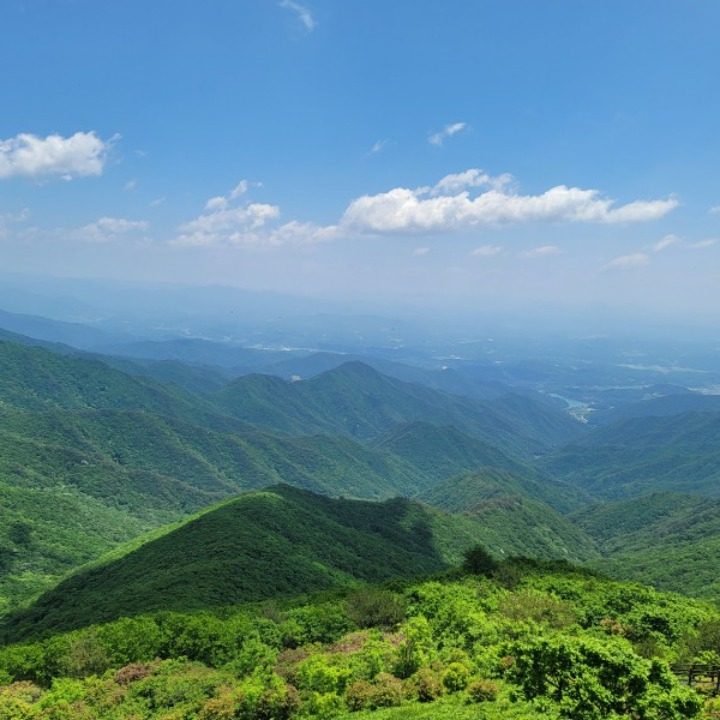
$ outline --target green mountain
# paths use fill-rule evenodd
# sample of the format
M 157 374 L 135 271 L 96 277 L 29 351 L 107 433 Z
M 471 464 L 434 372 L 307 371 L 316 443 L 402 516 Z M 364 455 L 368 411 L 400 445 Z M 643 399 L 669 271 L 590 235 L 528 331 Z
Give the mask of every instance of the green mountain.
M 431 389 L 390 378 L 361 363 L 351 362 L 306 381 L 289 382 L 273 376 L 253 375 L 242 377 L 231 383 L 212 398 L 223 411 L 255 426 L 295 434 L 306 434 L 312 432 L 339 433 L 367 441 L 387 432 L 399 424 L 418 421 L 441 425 L 452 425 L 464 432 L 511 453 L 528 456 L 581 434 L 582 426 L 553 405 L 534 405 L 528 400 L 502 399 L 483 402 L 446 394 Z M 533 413 L 528 412 L 528 402 L 532 405 Z
M 31 629 L 35 632 L 79 626 L 150 611 L 200 609 L 303 593 L 365 581 L 372 582 L 438 571 L 459 560 L 462 551 L 476 543 L 481 533 L 478 524 L 467 518 L 451 516 L 407 500 L 397 499 L 379 503 L 332 499 L 284 485 L 243 495 L 205 512 L 117 558 L 75 573 L 40 598 L 30 609 L 9 619 L 9 632 L 16 634 Z
M 217 392 L 218 376 L 208 380 L 205 368 L 151 362 L 151 371 L 165 373 L 163 382 L 143 376 L 128 360 L 108 359 L 133 374 L 111 367 L 96 357 L 52 352 L 46 348 L 0 341 L 0 495 L 6 499 L 0 507 L 0 612 L 22 603 L 72 569 L 144 531 L 178 519 L 242 491 L 286 483 L 332 496 L 383 499 L 399 495 L 413 496 L 456 473 L 469 471 L 490 463 L 506 467 L 525 479 L 527 495 L 560 504 L 565 488 L 539 478 L 537 473 L 481 440 L 451 428 L 420 422 L 394 430 L 393 421 L 415 413 L 432 417 L 437 412 L 491 436 L 519 442 L 509 420 L 500 421 L 478 404 L 390 379 L 360 364 L 349 365 L 305 383 L 289 383 L 267 375 L 246 379 L 243 387 L 256 389 L 256 396 L 230 408 L 214 402 L 238 384 L 234 383 Z M 372 446 L 357 444 L 346 430 L 358 421 L 366 433 L 388 427 L 389 431 Z M 251 423 L 263 424 L 257 410 L 267 411 L 273 419 L 265 424 L 297 433 L 289 436 L 255 429 Z M 55 501 L 64 511 L 53 516 L 46 503 Z M 329 434 L 306 435 L 321 429 Z
M 141 412 L 114 410 L 52 411 L 40 413 L 0 412 L 0 497 L 0 545 L 9 551 L 0 570 L 0 594 L 14 604 L 69 570 L 139 532 L 180 517 L 241 491 L 284 482 L 332 495 L 377 498 L 414 494 L 435 480 L 400 459 L 382 451 L 368 449 L 344 437 L 278 437 L 258 432 L 227 433 L 201 428 L 184 421 Z M 34 541 L 17 546 L 8 536 L 16 523 L 22 523 Z M 64 512 L 55 514 L 51 508 L 60 496 Z
M 360 362 L 369 366 L 386 376 L 407 382 L 425 386 L 440 391 L 456 395 L 481 399 L 491 399 L 510 392 L 510 387 L 499 382 L 470 376 L 451 368 L 433 369 L 405 364 L 367 355 L 355 355 L 324 352 L 319 352 L 303 357 L 293 357 L 261 367 L 261 372 L 268 374 L 277 375 L 286 379 L 298 378 L 307 379 L 335 369 L 349 362 Z
M 573 484 L 599 499 L 618 499 L 638 496 L 660 491 L 700 494 L 714 496 L 720 492 L 720 413 L 695 412 L 663 417 L 649 417 L 635 418 L 593 431 L 583 438 L 540 460 L 537 465 L 543 471 L 561 480 Z
M 527 497 L 540 500 L 562 511 L 577 507 L 585 500 L 583 493 L 573 486 L 563 484 L 541 474 L 536 469 L 521 461 L 512 459 L 496 448 L 481 440 L 472 437 L 451 426 L 438 427 L 424 422 L 414 422 L 398 426 L 375 441 L 372 446 L 391 453 L 412 465 L 425 475 L 435 478 L 435 482 L 483 468 L 487 472 L 489 468 L 506 471 L 503 477 L 512 483 L 513 491 Z M 457 511 L 466 510 L 467 506 L 459 507 Z M 500 493 L 507 493 L 507 488 Z
M 419 499 L 450 513 L 460 513 L 475 520 L 481 525 L 482 544 L 499 557 L 522 555 L 552 559 L 564 558 L 575 561 L 586 561 L 597 558 L 599 554 L 594 541 L 583 531 L 547 504 L 536 499 L 537 492 L 527 480 L 496 468 L 484 468 L 473 473 L 469 473 L 443 481 L 421 494 Z
M 114 369 L 97 359 L 59 354 L 43 348 L 23 345 L 12 342 L 0 342 L 0 409 L 9 408 L 39 412 L 57 409 L 74 410 L 99 409 L 134 410 L 187 419 L 228 428 L 240 428 L 241 424 L 221 415 L 218 411 L 199 399 L 180 390 L 145 378 L 133 377 Z
M 717 573 L 717 555 L 720 550 L 720 499 L 668 493 L 656 493 L 649 496 L 591 506 L 573 514 L 570 518 L 585 533 L 595 539 L 604 557 L 593 565 L 617 577 L 636 579 L 659 588 L 712 598 L 720 598 L 720 580 Z

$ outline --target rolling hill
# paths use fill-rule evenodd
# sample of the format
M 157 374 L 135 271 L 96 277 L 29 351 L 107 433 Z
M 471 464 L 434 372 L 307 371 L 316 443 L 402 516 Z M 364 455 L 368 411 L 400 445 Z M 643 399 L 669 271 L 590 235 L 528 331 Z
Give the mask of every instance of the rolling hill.
M 595 540 L 603 558 L 594 562 L 594 566 L 617 577 L 633 579 L 664 589 L 711 598 L 720 597 L 720 580 L 717 574 L 717 558 L 720 551 L 720 500 L 674 493 L 656 493 L 649 496 L 591 506 L 575 513 L 569 518 L 583 531 Z
M 677 415 L 635 418 L 595 430 L 583 438 L 540 460 L 536 466 L 555 477 L 583 489 L 597 499 L 618 499 L 641 496 L 654 492 L 666 491 L 717 496 L 720 492 L 720 413 L 692 412 Z
M 599 554 L 594 539 L 547 504 L 534 498 L 537 493 L 526 479 L 496 468 L 483 468 L 438 483 L 420 495 L 419 499 L 446 512 L 462 514 L 477 521 L 481 525 L 482 544 L 499 557 L 521 555 L 551 559 L 566 558 L 575 561 L 586 561 L 598 558 Z
M 10 618 L 5 630 L 15 636 L 32 627 L 33 633 L 74 627 L 155 610 L 186 610 L 217 607 L 281 596 L 288 596 L 367 581 L 372 582 L 435 572 L 459 561 L 462 551 L 478 541 L 479 525 L 468 518 L 451 516 L 401 498 L 379 503 L 332 499 L 283 485 L 246 494 L 210 509 L 119 557 L 77 572 L 40 598 L 30 609 Z

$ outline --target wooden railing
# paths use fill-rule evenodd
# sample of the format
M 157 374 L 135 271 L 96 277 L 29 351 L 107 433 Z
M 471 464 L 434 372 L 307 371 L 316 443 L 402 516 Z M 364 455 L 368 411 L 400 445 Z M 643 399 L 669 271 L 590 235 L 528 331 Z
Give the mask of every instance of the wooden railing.
M 713 695 L 720 695 L 720 665 L 706 664 L 689 664 L 687 665 L 677 665 L 672 667 L 672 671 L 677 677 L 681 679 L 689 686 L 698 685 L 711 686 Z

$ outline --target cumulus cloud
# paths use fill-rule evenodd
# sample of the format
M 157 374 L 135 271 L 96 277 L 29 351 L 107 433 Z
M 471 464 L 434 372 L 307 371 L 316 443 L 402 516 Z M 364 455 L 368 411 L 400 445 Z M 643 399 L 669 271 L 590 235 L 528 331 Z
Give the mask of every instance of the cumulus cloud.
M 559 185 L 537 195 L 522 195 L 515 189 L 511 176 L 504 175 L 494 178 L 475 168 L 461 173 L 446 176 L 433 187 L 407 188 L 399 187 L 374 195 L 366 195 L 352 201 L 344 213 L 342 225 L 355 231 L 374 233 L 425 233 L 444 232 L 481 226 L 488 226 L 537 221 L 615 223 L 648 221 L 662 217 L 679 205 L 675 198 L 644 201 L 640 200 L 618 206 L 614 200 L 602 196 L 598 190 L 577 188 Z
M 281 7 L 290 10 L 295 13 L 302 24 L 308 32 L 312 32 L 315 28 L 317 24 L 310 10 L 306 7 L 292 0 L 283 0 L 279 3 Z
M 102 174 L 109 150 L 115 138 L 105 141 L 98 137 L 95 132 L 78 132 L 68 138 L 55 134 L 43 138 L 27 133 L 21 133 L 12 138 L 0 141 L 0 179 L 25 176 L 36 178 L 48 176 L 58 176 L 68 179 L 79 176 L 98 176 Z
M 294 244 L 312 244 L 342 237 L 409 235 L 427 235 L 530 222 L 578 222 L 611 224 L 648 221 L 663 217 L 679 205 L 674 198 L 635 201 L 622 205 L 593 189 L 584 189 L 560 185 L 535 195 L 521 194 L 513 177 L 508 174 L 493 176 L 475 167 L 462 172 L 447 175 L 433 185 L 414 188 L 399 187 L 373 195 L 366 195 L 352 200 L 336 224 L 321 225 L 293 220 L 279 226 L 280 210 L 276 205 L 247 201 L 246 196 L 250 188 L 259 184 L 242 181 L 229 193 L 212 197 L 206 202 L 203 214 L 181 226 L 173 243 L 198 246 L 223 244 L 252 246 Z M 496 246 L 487 245 L 478 249 L 477 255 L 497 254 Z M 532 255 L 550 254 L 555 246 L 544 246 L 543 250 Z
M 228 208 L 231 202 L 241 197 L 248 192 L 250 185 L 249 181 L 242 179 L 227 195 L 211 197 L 205 204 L 205 210 L 212 211 L 212 212 Z
M 103 243 L 111 242 L 123 237 L 146 232 L 149 228 L 149 222 L 142 220 L 130 220 L 123 218 L 103 217 L 95 222 L 86 225 L 76 230 L 73 234 L 76 238 L 86 242 Z
M 620 256 L 615 258 L 605 265 L 603 269 L 608 270 L 612 270 L 616 269 L 621 270 L 637 268 L 647 265 L 649 263 L 650 259 L 647 254 L 639 252 L 637 253 Z
M 217 246 L 222 245 L 252 247 L 291 245 L 310 245 L 332 239 L 337 235 L 337 228 L 333 226 L 324 226 L 292 220 L 279 225 L 275 222 L 280 216 L 279 206 L 265 203 L 247 202 L 239 205 L 236 201 L 246 193 L 249 187 L 248 181 L 243 181 L 227 195 L 210 198 L 205 205 L 205 212 L 196 218 L 181 225 L 177 236 L 171 244 L 190 246 Z
M 489 244 L 487 245 L 480 246 L 471 251 L 471 256 L 482 257 L 490 257 L 498 255 L 502 252 L 502 247 L 498 245 L 491 245 Z
M 463 122 L 456 122 L 447 125 L 441 130 L 428 136 L 428 143 L 438 146 L 442 146 L 444 144 L 445 140 L 461 132 L 467 128 L 467 123 Z
M 413 250 L 413 255 L 416 256 L 424 256 L 430 253 L 431 249 L 428 247 L 418 247 Z
M 682 239 L 678 236 L 673 234 L 666 235 L 660 240 L 654 244 L 652 248 L 655 253 L 661 252 L 668 248 L 682 243 Z
M 716 214 L 720 215 L 720 205 L 712 207 L 711 207 L 709 211 L 712 214 Z
M 546 257 L 560 254 L 561 252 L 560 247 L 553 245 L 543 245 L 521 252 L 520 257 L 527 259 Z

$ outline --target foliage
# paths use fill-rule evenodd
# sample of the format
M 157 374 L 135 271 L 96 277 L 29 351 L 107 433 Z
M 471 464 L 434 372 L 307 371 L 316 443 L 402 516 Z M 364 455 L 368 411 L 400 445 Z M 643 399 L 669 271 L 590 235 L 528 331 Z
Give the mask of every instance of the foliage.
M 720 613 L 710 605 L 631 584 L 613 582 L 561 565 L 520 560 L 511 562 L 520 578 L 514 591 L 489 578 L 471 575 L 395 585 L 393 589 L 350 590 L 313 598 L 219 609 L 217 614 L 159 612 L 119 620 L 0 649 L 0 675 L 7 681 L 0 695 L 0 707 L 6 716 L 38 720 L 142 717 L 151 720 L 192 717 L 201 720 L 338 717 L 350 712 L 353 718 L 460 718 L 471 717 L 498 718 L 599 720 L 614 717 L 660 720 L 700 717 L 702 696 L 678 684 L 666 663 L 703 659 L 717 644 Z M 370 614 L 352 617 L 357 597 L 385 600 L 399 598 L 404 617 L 390 628 L 380 612 L 376 625 L 368 627 Z

